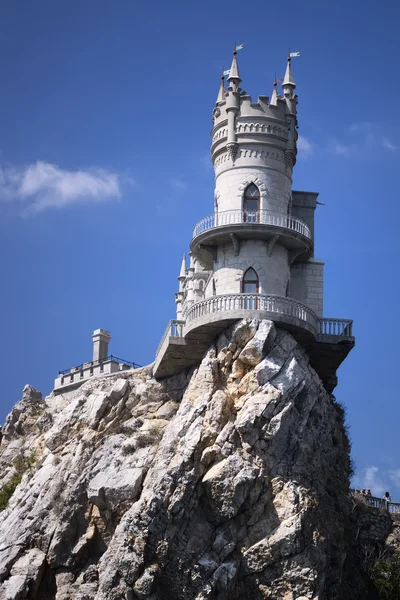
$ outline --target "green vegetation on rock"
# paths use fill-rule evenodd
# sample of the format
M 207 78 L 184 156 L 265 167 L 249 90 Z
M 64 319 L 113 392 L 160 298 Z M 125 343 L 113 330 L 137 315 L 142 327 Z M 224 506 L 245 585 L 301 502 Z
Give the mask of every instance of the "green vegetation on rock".
M 4 510 L 6 508 L 11 497 L 22 479 L 24 473 L 32 467 L 36 462 L 36 455 L 32 452 L 31 454 L 25 457 L 20 455 L 16 457 L 13 463 L 16 473 L 12 477 L 0 490 L 0 510 Z

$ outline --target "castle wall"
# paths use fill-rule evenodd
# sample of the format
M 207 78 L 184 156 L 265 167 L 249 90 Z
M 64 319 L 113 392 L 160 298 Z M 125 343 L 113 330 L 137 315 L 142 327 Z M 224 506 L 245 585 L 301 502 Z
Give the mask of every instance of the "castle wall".
M 308 192 L 292 191 L 292 208 L 291 212 L 293 216 L 297 217 L 307 224 L 312 234 L 312 239 L 314 239 L 314 217 L 318 193 L 312 192 Z
M 306 263 L 300 263 L 292 265 L 290 269 L 290 279 L 289 296 L 303 303 L 308 306 L 321 318 L 323 314 L 323 279 L 324 263 L 316 259 L 311 259 Z
M 232 293 L 241 293 L 241 283 L 244 272 L 251 266 L 257 272 L 259 279 L 259 293 L 285 296 L 287 282 L 289 278 L 288 253 L 284 247 L 276 243 L 271 256 L 268 256 L 265 243 L 258 240 L 241 241 L 240 254 L 236 256 L 233 246 L 229 243 L 218 248 L 218 258 L 214 266 L 215 291 L 217 295 Z M 208 285 L 207 296 L 212 295 Z
M 260 191 L 260 206 L 261 210 L 268 210 L 274 212 L 287 213 L 288 206 L 291 195 L 291 182 L 287 175 L 274 168 L 260 167 L 251 167 L 235 168 L 224 171 L 217 176 L 216 183 L 216 203 L 218 207 L 218 212 L 230 210 L 241 210 L 243 206 L 243 198 L 246 187 L 251 183 L 255 183 Z

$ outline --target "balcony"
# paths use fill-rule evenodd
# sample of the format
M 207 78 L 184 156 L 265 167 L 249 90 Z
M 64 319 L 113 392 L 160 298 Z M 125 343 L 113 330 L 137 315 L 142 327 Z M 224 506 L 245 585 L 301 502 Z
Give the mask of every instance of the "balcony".
M 157 350 L 153 373 L 156 378 L 161 378 L 175 374 L 200 362 L 204 353 L 219 333 L 236 321 L 243 318 L 271 319 L 276 325 L 291 332 L 295 338 L 306 350 L 310 357 L 310 363 L 319 375 L 327 391 L 332 392 L 337 383 L 336 371 L 354 346 L 355 342 L 352 330 L 353 321 L 344 319 L 320 318 L 308 307 L 293 299 L 274 295 L 252 294 L 227 294 L 208 298 L 194 304 L 187 311 L 185 321 L 170 321 Z
M 280 242 L 290 249 L 310 254 L 313 246 L 312 234 L 308 226 L 302 221 L 296 217 L 282 213 L 276 213 L 265 210 L 253 211 L 239 209 L 215 213 L 204 218 L 195 225 L 191 244 L 191 251 L 197 251 L 201 245 L 210 247 L 214 245 L 231 241 L 233 233 L 239 239 L 259 239 L 267 241 L 278 236 L 282 238 Z
M 240 293 L 214 296 L 196 303 L 187 311 L 184 335 L 196 328 L 221 321 L 248 318 L 270 319 L 289 330 L 304 330 L 316 338 L 320 330 L 320 320 L 312 309 L 291 298 L 272 295 Z

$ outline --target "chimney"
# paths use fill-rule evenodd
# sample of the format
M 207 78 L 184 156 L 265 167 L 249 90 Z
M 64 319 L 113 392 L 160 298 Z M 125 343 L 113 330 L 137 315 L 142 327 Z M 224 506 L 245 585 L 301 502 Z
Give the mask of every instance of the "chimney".
M 92 338 L 93 340 L 93 362 L 97 362 L 105 359 L 108 355 L 108 346 L 111 336 L 109 332 L 103 329 L 98 329 L 93 332 Z

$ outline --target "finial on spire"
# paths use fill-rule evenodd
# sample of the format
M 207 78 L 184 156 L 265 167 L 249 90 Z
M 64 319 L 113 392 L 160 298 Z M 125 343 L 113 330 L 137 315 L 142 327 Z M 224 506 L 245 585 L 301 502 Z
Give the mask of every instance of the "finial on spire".
M 225 90 L 224 81 L 225 79 L 224 72 L 221 76 L 221 81 L 218 95 L 217 99 L 216 104 L 218 104 L 225 101 Z
M 294 82 L 294 80 L 291 65 L 291 56 L 290 53 L 287 59 L 287 65 L 284 80 L 281 87 L 290 86 L 294 89 L 296 86 Z
M 299 55 L 299 53 L 289 53 L 287 60 L 287 65 L 282 87 L 283 88 L 285 97 L 292 98 L 294 89 L 296 88 L 296 83 L 295 85 L 291 66 L 291 59 L 293 55 Z
M 275 72 L 275 77 L 273 85 L 274 87 L 270 102 L 271 105 L 277 106 L 277 102 L 278 98 L 277 88 L 278 82 L 276 77 L 276 73 Z
M 240 77 L 238 65 L 236 55 L 237 57 L 237 51 L 243 48 L 243 44 L 238 45 L 237 47 L 236 43 L 234 49 L 233 53 L 233 57 L 231 66 L 228 78 L 228 81 L 233 81 L 231 80 L 238 82 L 238 83 L 242 81 Z

